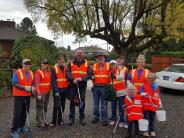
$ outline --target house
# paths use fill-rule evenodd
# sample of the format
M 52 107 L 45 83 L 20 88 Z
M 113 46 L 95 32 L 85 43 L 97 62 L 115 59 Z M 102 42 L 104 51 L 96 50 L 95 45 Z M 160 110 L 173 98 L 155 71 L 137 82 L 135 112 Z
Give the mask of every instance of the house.
M 25 33 L 22 31 L 17 29 L 16 27 L 16 23 L 14 21 L 8 20 L 6 21 L 0 20 L 0 64 L 5 61 L 9 59 L 10 59 L 11 54 L 14 43 L 17 38 L 27 36 L 30 34 Z
M 106 51 L 105 49 L 95 46 L 89 46 L 85 47 L 80 47 L 74 50 L 75 51 L 79 50 L 77 49 L 82 49 L 84 53 L 84 54 L 86 57 L 91 56 L 96 56 L 98 52 L 103 52 L 107 54 L 108 55 L 107 49 Z

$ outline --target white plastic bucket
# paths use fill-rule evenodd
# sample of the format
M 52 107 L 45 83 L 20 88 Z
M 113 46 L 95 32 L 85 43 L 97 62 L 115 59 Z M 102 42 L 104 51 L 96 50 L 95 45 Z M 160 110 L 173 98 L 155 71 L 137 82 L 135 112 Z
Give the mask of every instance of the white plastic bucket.
M 138 119 L 139 126 L 139 130 L 142 131 L 147 131 L 148 129 L 148 120 L 144 119 L 140 119 L 139 121 Z
M 156 112 L 157 120 L 160 121 L 166 121 L 166 111 L 164 110 L 159 110 L 157 111 Z

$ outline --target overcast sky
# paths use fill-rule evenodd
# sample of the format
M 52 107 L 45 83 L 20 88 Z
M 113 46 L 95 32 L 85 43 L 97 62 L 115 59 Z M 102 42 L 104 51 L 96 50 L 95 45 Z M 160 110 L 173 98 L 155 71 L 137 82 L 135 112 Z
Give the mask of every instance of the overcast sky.
M 16 23 L 20 23 L 24 17 L 28 17 L 31 18 L 31 14 L 28 12 L 23 3 L 23 0 L 0 0 L 0 20 L 4 20 L 11 19 L 11 20 L 13 19 Z M 39 35 L 39 36 L 44 37 L 48 39 L 53 40 L 55 41 L 57 46 L 61 46 L 61 45 L 66 47 L 69 45 L 70 45 L 72 49 L 78 48 L 79 46 L 79 44 L 73 44 L 73 42 L 75 39 L 75 37 L 71 35 L 67 35 L 61 36 L 58 40 L 54 40 L 54 36 L 48 29 L 46 24 L 40 21 L 35 24 L 37 31 Z M 90 45 L 96 45 L 104 48 L 105 50 L 107 46 L 106 47 L 107 43 L 106 42 L 98 39 L 92 39 L 88 37 L 87 40 L 87 42 L 82 43 L 81 46 Z

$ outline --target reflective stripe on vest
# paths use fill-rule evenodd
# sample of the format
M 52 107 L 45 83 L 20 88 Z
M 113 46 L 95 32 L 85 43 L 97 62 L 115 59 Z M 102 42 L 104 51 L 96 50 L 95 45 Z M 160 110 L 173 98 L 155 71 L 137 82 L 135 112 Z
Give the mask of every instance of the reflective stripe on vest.
M 48 70 L 44 72 L 43 70 L 39 69 L 35 72 L 38 73 L 40 76 L 40 80 L 38 86 L 39 84 L 39 89 L 41 93 L 43 93 L 50 92 L 51 86 L 51 74 L 49 70 Z
M 135 73 L 136 69 L 133 69 L 132 72 L 132 76 L 130 77 L 134 78 Z M 147 78 L 148 74 L 148 69 L 145 69 L 145 78 Z
M 44 78 L 44 74 L 43 73 L 39 68 L 38 73 L 39 71 L 43 79 Z
M 51 84 L 49 83 L 39 83 L 39 86 L 49 86 Z
M 84 61 L 86 62 L 78 67 L 79 66 L 72 63 L 74 62 L 71 62 L 71 73 L 73 78 L 82 77 L 86 76 L 87 74 L 88 65 L 88 61 L 86 60 Z
M 20 72 L 20 76 L 21 80 L 25 79 L 23 78 L 23 74 L 21 69 L 18 69 L 19 74 Z M 33 72 L 31 71 L 30 71 L 32 79 L 33 77 Z
M 149 83 L 145 83 L 144 86 L 144 93 L 148 94 L 148 95 L 147 97 L 143 97 L 143 105 L 145 110 L 147 110 L 151 111 L 156 112 L 157 109 L 159 104 L 159 93 L 158 95 L 159 90 L 158 89 L 154 89 L 154 91 L 152 91 L 152 90 Z
M 23 69 L 18 69 L 16 73 L 17 73 L 18 81 L 18 83 L 24 87 L 28 86 L 32 86 L 33 82 L 33 74 L 31 70 L 27 71 L 29 75 L 28 79 L 27 77 L 26 79 L 26 75 L 25 71 L 21 70 Z M 31 96 L 31 93 L 27 92 L 24 90 L 19 89 L 15 87 L 13 87 L 13 96 Z
M 64 67 L 64 72 L 62 72 L 58 66 L 53 66 L 53 68 L 56 74 L 56 76 L 57 80 L 56 78 L 57 83 L 57 87 L 60 88 L 64 88 L 68 87 L 68 81 L 66 77 L 66 67 Z
M 143 117 L 142 112 L 143 106 L 141 100 L 141 96 L 137 94 L 134 96 L 134 100 L 132 101 L 130 97 L 128 95 L 125 97 L 125 101 L 124 101 L 127 106 L 126 111 L 127 109 L 128 119 L 129 121 L 138 120 L 142 118 Z
M 110 64 L 105 62 L 101 71 L 99 66 L 98 65 L 100 64 L 96 63 L 94 64 L 92 68 L 93 69 L 94 77 L 93 81 L 94 85 L 97 84 L 106 84 L 104 85 L 109 84 L 110 80 L 109 75 Z

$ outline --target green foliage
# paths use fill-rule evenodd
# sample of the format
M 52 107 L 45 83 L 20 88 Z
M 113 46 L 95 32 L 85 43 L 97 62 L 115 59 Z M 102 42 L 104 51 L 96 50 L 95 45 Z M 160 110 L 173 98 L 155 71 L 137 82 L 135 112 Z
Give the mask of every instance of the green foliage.
M 26 17 L 25 17 L 20 24 L 17 25 L 18 29 L 22 30 L 24 32 L 29 33 L 34 35 L 38 34 L 37 33 L 35 26 L 30 18 Z
M 184 51 L 182 52 L 169 52 L 159 51 L 161 52 L 156 52 L 150 53 L 153 55 L 164 56 L 177 57 L 184 57 Z
M 74 57 L 74 53 L 73 52 L 68 50 L 64 47 L 59 47 L 57 48 L 58 50 L 58 57 L 60 55 L 64 56 L 65 60 L 69 60 L 73 58 Z
M 6 62 L 2 64 L 0 68 L 0 97 L 3 96 L 9 96 L 11 95 L 10 91 L 11 87 L 11 83 L 12 71 L 8 63 L 9 62 Z
M 12 52 L 12 58 L 11 63 L 10 63 L 13 68 L 17 68 L 21 66 L 21 63 L 22 59 L 27 58 L 31 59 L 32 63 L 32 66 L 40 66 L 41 61 L 44 59 L 48 59 L 49 63 L 51 64 L 55 63 L 55 61 L 57 54 L 57 49 L 53 42 L 44 38 L 39 37 L 35 36 L 29 36 L 27 37 L 21 38 L 16 40 L 16 41 L 14 44 L 14 46 Z

